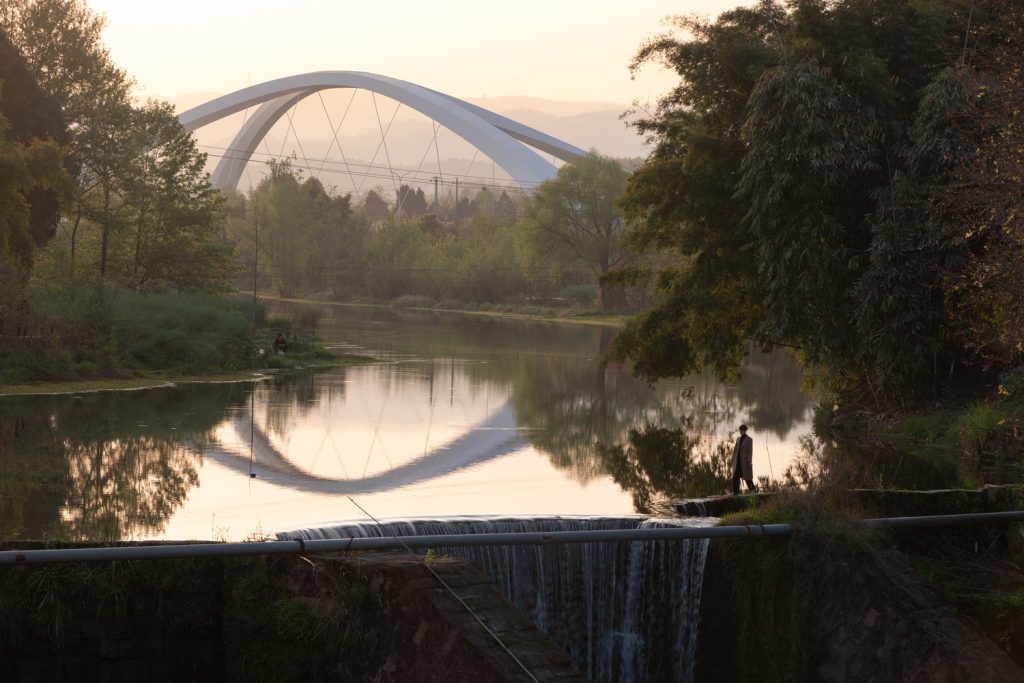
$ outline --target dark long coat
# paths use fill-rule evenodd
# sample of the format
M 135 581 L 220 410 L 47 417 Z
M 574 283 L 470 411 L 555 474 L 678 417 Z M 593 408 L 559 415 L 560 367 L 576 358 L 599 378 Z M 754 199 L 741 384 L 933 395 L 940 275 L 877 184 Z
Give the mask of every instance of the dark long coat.
M 732 461 L 732 471 L 735 472 L 737 467 L 737 462 L 740 463 L 743 480 L 753 481 L 752 470 L 752 439 L 746 435 L 741 435 L 737 440 L 734 446 Z

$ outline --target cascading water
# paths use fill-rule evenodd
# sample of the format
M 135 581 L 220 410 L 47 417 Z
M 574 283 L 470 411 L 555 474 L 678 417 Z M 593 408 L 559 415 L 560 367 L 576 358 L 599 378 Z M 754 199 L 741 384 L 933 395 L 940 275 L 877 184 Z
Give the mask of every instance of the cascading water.
M 693 667 L 707 539 L 688 540 L 436 548 L 437 553 L 476 560 L 514 605 L 529 615 L 539 628 L 561 645 L 579 669 L 597 683 L 630 683 L 648 681 L 693 681 Z M 387 521 L 380 525 L 359 523 L 281 533 L 277 537 L 310 539 L 451 534 L 541 532 L 639 528 L 711 524 L 707 519 L 696 522 L 668 519 L 618 518 L 457 518 L 441 520 Z

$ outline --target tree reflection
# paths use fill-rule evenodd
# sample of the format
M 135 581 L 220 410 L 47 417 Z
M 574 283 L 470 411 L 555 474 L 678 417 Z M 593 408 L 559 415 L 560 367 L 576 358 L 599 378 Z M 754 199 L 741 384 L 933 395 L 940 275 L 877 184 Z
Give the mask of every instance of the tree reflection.
M 627 444 L 631 429 L 641 433 L 647 426 L 686 430 L 711 457 L 712 444 L 744 421 L 756 432 L 786 440 L 796 426 L 808 423 L 812 399 L 801 391 L 802 371 L 783 354 L 752 353 L 738 380 L 726 384 L 710 372 L 650 385 L 635 378 L 628 367 L 620 364 L 600 365 L 602 353 L 614 331 L 610 328 L 490 318 L 485 319 L 432 312 L 373 309 L 323 309 L 319 329 L 328 339 L 343 340 L 387 357 L 416 359 L 419 368 L 400 372 L 381 366 L 377 380 L 389 391 L 401 392 L 404 384 L 428 385 L 429 400 L 434 400 L 436 386 L 453 386 L 456 371 L 465 377 L 471 387 L 488 387 L 510 396 L 523 437 L 573 479 L 584 483 L 609 474 L 609 462 L 597 445 Z M 266 397 L 263 423 L 270 433 L 283 437 L 295 426 L 293 422 L 326 397 L 322 392 L 345 386 L 340 382 L 315 383 L 309 378 L 304 385 L 274 387 L 274 398 Z
M 596 447 L 598 443 L 614 443 L 624 440 L 629 429 L 643 423 L 679 424 L 677 412 L 646 385 L 633 378 L 626 367 L 620 365 L 598 366 L 586 363 L 570 364 L 554 359 L 523 364 L 514 380 L 513 401 L 519 426 L 524 429 L 524 436 L 531 445 L 548 455 L 555 466 L 570 471 L 574 479 L 584 482 L 606 474 L 605 464 Z
M 67 479 L 67 462 L 63 459 L 50 414 L 23 402 L 8 401 L 3 402 L 0 412 L 0 535 L 4 538 L 42 538 L 59 525 Z
M 690 498 L 721 494 L 731 485 L 730 458 L 730 443 L 710 441 L 690 434 L 684 429 L 672 429 L 648 425 L 641 429 L 629 429 L 627 444 L 610 446 L 599 444 L 597 450 L 606 469 L 616 483 L 631 493 L 635 511 L 650 514 L 658 503 L 670 498 L 685 497 Z
M 605 453 L 596 444 L 614 447 L 655 427 L 667 429 L 682 428 L 704 449 L 742 420 L 759 432 L 773 432 L 784 439 L 798 423 L 807 419 L 812 400 L 800 390 L 800 370 L 783 358 L 761 354 L 753 356 L 737 385 L 726 385 L 708 373 L 691 376 L 679 382 L 662 382 L 652 387 L 634 378 L 627 367 L 615 363 L 600 367 L 588 358 L 574 363 L 561 359 L 532 359 L 521 363 L 513 380 L 513 398 L 519 424 L 532 446 L 549 455 L 554 465 L 571 471 L 574 478 L 583 482 L 612 471 Z M 723 491 L 721 486 L 707 493 Z
M 70 538 L 110 540 L 159 534 L 170 516 L 184 500 L 190 488 L 198 484 L 197 457 L 195 450 L 175 438 L 128 437 L 123 439 L 99 440 L 88 443 L 65 440 L 64 445 L 69 474 L 67 491 L 62 512 L 64 531 Z
M 231 405 L 243 404 L 252 386 L 221 384 L 132 392 L 110 392 L 71 397 L 4 398 L 0 419 L 0 533 L 6 538 L 63 538 L 79 540 L 113 540 L 160 534 L 167 520 L 198 482 L 199 446 L 208 439 Z

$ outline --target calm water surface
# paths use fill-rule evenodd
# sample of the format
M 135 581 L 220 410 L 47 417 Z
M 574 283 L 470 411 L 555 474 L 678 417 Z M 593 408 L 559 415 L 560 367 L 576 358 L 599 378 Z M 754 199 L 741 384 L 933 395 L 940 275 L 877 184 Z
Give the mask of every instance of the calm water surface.
M 377 518 L 465 515 L 619 515 L 635 513 L 655 496 L 725 492 L 706 466 L 728 448 L 736 425 L 746 421 L 755 440 L 754 475 L 779 477 L 798 451 L 798 438 L 809 431 L 811 400 L 799 390 L 801 373 L 782 356 L 754 356 L 737 384 L 723 385 L 707 374 L 648 386 L 619 365 L 600 367 L 597 361 L 615 331 L 610 328 L 345 307 L 317 307 L 320 337 L 330 345 L 381 359 L 373 364 L 244 384 L 198 384 L 166 389 L 56 397 L 0 397 L 0 532 L 4 538 L 236 539 L 366 517 L 357 504 Z M 650 425 L 675 430 L 686 446 L 652 458 L 642 447 L 631 448 L 628 431 Z

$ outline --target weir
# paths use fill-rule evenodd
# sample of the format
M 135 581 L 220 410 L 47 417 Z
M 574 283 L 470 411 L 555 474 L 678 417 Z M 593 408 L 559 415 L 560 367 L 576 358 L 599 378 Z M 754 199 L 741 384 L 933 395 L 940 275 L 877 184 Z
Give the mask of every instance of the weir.
M 475 560 L 516 607 L 527 614 L 538 627 L 562 647 L 579 669 L 597 683 L 630 683 L 653 680 L 692 681 L 701 591 L 708 539 L 577 544 L 456 547 L 437 547 L 435 553 Z M 436 535 L 580 531 L 711 525 L 707 520 L 648 519 L 640 517 L 611 518 L 595 517 L 509 518 L 505 517 L 386 521 L 380 524 L 356 523 L 279 533 L 279 539 L 368 538 Z

